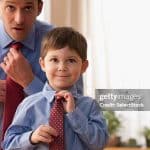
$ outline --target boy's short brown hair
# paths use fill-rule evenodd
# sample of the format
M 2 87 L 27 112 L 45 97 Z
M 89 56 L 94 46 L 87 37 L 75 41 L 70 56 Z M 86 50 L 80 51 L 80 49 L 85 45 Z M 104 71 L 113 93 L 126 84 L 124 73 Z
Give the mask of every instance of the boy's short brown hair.
M 48 32 L 45 37 L 44 37 L 42 41 L 41 54 L 41 58 L 44 58 L 49 50 L 50 49 L 59 49 L 63 48 L 67 46 L 72 50 L 77 52 L 77 53 L 83 61 L 87 59 L 87 44 L 86 40 L 83 35 L 78 32 L 72 28 L 70 27 L 57 27 Z

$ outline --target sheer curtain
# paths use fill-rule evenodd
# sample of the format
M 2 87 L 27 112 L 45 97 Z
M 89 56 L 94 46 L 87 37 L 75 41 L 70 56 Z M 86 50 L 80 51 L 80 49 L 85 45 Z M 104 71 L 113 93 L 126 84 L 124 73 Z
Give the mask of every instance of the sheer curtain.
M 88 1 L 89 5 L 88 9 L 90 14 L 87 22 L 88 24 L 87 36 L 90 41 L 90 47 L 89 51 L 91 52 L 89 56 L 91 59 L 90 63 L 92 62 L 91 72 L 91 76 L 87 75 L 88 79 L 87 82 L 91 81 L 92 83 L 87 84 L 89 89 L 93 92 L 95 88 L 125 88 L 129 89 L 136 88 L 134 89 L 149 88 L 150 86 L 149 82 L 150 80 L 149 76 L 150 72 L 147 66 L 150 62 L 149 56 L 150 46 L 149 42 L 150 38 L 150 8 L 150 0 L 94 0 L 92 1 Z M 144 126 L 150 126 L 149 112 L 133 112 L 116 112 L 121 115 L 122 124 L 122 128 L 120 132 L 124 141 L 129 138 L 136 138 L 140 144 L 144 145 L 145 142 L 141 135 L 141 131 Z
M 49 23 L 51 22 L 51 0 L 42 0 L 43 2 L 43 8 L 41 13 L 38 17 L 38 19 L 46 22 Z
M 150 72 L 148 66 L 150 62 L 149 56 L 150 50 L 150 1 L 148 0 L 82 0 L 77 0 L 73 1 L 69 0 L 51 0 L 49 1 L 45 1 L 46 6 L 43 14 L 46 14 L 45 19 L 57 26 L 71 26 L 75 28 L 81 32 L 86 36 L 88 43 L 88 57 L 90 65 L 84 77 L 85 82 L 85 86 L 84 90 L 86 95 L 94 96 L 95 89 L 108 88 L 125 88 L 129 89 L 136 88 L 150 88 Z M 150 125 L 149 112 L 133 112 L 118 112 L 122 117 L 122 121 L 123 127 L 120 133 L 125 140 L 130 137 L 134 137 L 138 140 L 140 144 L 145 143 L 140 135 L 140 130 L 146 125 Z

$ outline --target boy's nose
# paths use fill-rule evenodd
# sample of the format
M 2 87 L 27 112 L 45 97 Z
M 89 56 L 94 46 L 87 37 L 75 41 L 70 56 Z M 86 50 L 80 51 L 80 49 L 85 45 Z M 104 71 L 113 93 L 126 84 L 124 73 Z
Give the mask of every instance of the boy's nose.
M 58 66 L 58 70 L 61 71 L 65 71 L 67 68 L 65 64 L 66 63 L 60 63 Z

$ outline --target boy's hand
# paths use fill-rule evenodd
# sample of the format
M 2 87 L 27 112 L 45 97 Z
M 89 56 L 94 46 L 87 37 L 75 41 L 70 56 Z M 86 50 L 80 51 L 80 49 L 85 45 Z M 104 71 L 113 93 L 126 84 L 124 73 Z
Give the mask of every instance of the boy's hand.
M 53 141 L 53 136 L 56 136 L 54 137 L 58 136 L 58 134 L 55 129 L 48 125 L 41 125 L 32 133 L 31 138 L 31 142 L 34 144 L 36 144 L 40 142 L 47 143 L 49 144 L 50 143 Z
M 75 108 L 75 103 L 74 99 L 72 95 L 69 91 L 65 90 L 64 90 L 57 92 L 55 96 L 57 97 L 55 98 L 59 98 L 63 97 L 65 100 L 63 103 L 64 108 L 65 112 L 70 113 L 68 112 L 73 112 Z

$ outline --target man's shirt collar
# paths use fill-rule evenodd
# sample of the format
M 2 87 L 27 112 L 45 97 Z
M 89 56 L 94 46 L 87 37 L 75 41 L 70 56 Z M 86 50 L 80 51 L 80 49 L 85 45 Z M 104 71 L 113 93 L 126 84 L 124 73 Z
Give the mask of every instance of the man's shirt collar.
M 11 38 L 5 31 L 4 26 L 2 21 L 0 19 L 0 27 L 1 37 L 0 44 L 2 48 L 6 48 L 13 40 Z
M 9 36 L 5 30 L 4 26 L 2 21 L 0 21 L 0 24 L 1 28 L 0 26 L 1 31 L 0 29 L 1 35 L 1 37 L 0 44 L 3 49 L 8 47 L 13 41 L 14 43 L 14 40 Z M 21 41 L 20 42 L 26 47 L 32 50 L 34 50 L 35 40 L 35 25 L 34 25 L 31 32 L 29 34 L 25 40 Z

